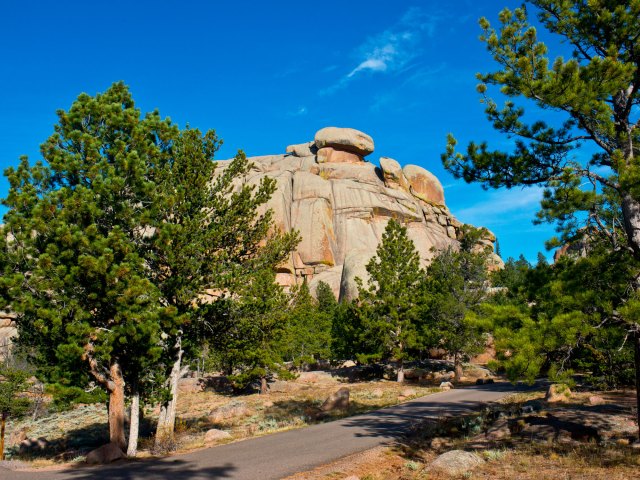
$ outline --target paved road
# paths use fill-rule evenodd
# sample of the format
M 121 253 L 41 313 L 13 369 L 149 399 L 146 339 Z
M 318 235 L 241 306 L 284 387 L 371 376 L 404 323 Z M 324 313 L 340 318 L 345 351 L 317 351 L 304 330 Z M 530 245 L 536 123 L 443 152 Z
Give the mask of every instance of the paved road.
M 494 384 L 452 390 L 423 397 L 399 405 L 336 421 L 270 435 L 157 460 L 130 462 L 100 467 L 80 467 L 58 471 L 40 472 L 13 472 L 0 468 L 0 480 L 50 480 L 120 479 L 127 480 L 148 479 L 168 480 L 199 479 L 275 480 L 331 462 L 343 457 L 381 445 L 390 444 L 407 433 L 413 424 L 425 418 L 461 414 L 478 409 L 482 404 L 496 400 L 519 389 L 509 384 Z

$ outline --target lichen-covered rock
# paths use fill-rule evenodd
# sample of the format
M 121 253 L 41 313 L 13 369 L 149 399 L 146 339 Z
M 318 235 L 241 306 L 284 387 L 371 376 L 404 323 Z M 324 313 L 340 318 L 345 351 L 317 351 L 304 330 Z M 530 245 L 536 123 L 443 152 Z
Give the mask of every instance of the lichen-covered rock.
M 461 475 L 484 463 L 481 457 L 474 453 L 461 450 L 452 450 L 437 457 L 430 465 L 430 469 L 444 472 L 450 475 Z
M 374 151 L 374 144 L 373 140 L 369 135 L 357 130 L 349 128 L 326 127 L 315 133 L 315 144 L 317 148 L 332 147 L 337 150 L 341 150 L 353 152 L 363 156 L 366 156 Z

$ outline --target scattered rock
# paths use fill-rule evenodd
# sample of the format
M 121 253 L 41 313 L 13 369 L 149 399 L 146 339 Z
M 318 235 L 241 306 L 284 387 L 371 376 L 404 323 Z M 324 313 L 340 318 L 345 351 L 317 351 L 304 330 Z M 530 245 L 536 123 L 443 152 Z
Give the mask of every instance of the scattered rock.
M 404 397 L 409 397 L 417 395 L 415 394 L 417 393 L 415 389 L 411 388 L 406 388 L 402 390 L 401 389 L 400 395 Z
M 450 475 L 461 475 L 484 463 L 481 457 L 473 453 L 460 450 L 453 450 L 442 454 L 433 461 L 430 466 L 432 469 L 441 471 L 449 474 Z
M 26 438 L 19 443 L 19 453 L 24 454 L 40 452 L 46 449 L 48 445 L 48 440 L 44 437 L 40 437 L 36 438 Z
M 336 392 L 330 395 L 321 406 L 320 410 L 324 412 L 328 412 L 336 410 L 344 410 L 348 409 L 349 405 L 350 390 L 346 387 L 342 387 Z
M 439 387 L 444 390 L 449 390 L 454 388 L 454 385 L 450 382 L 446 381 L 440 383 Z
M 327 127 L 316 132 L 315 137 L 315 145 L 320 149 L 327 147 L 332 147 L 338 150 L 342 150 L 352 152 L 364 156 L 368 155 L 374 151 L 374 144 L 373 140 L 369 135 L 357 130 L 349 128 Z
M 352 360 L 347 360 L 340 365 L 340 368 L 349 368 L 356 367 L 357 363 Z
M 124 453 L 116 443 L 109 443 L 91 451 L 87 455 L 85 460 L 87 464 L 104 464 L 113 462 L 126 457 Z
M 216 429 L 209 429 L 205 434 L 204 440 L 206 444 L 215 442 L 224 439 L 230 438 L 232 436 L 227 432 L 222 430 Z
M 595 406 L 607 404 L 604 398 L 600 396 L 596 395 L 593 395 L 588 398 L 589 404 Z
M 547 392 L 544 400 L 550 403 L 562 402 L 570 399 L 572 394 L 568 386 L 564 384 L 551 384 Z
M 208 418 L 213 423 L 218 423 L 229 419 L 247 415 L 249 413 L 247 406 L 244 402 L 231 402 L 230 404 L 219 407 L 211 411 Z

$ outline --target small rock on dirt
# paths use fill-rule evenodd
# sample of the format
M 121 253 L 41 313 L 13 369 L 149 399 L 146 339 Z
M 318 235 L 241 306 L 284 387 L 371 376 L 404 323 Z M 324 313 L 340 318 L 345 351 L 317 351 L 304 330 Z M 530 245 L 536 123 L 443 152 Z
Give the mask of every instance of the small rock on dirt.
M 441 382 L 440 384 L 440 388 L 446 390 L 453 389 L 454 387 L 452 383 L 447 381 L 445 382 Z
M 349 408 L 349 402 L 350 390 L 346 387 L 342 387 L 336 392 L 330 395 L 321 406 L 320 410 L 324 412 L 328 412 L 336 410 L 343 410 Z
M 91 451 L 87 455 L 85 460 L 87 464 L 104 464 L 113 462 L 120 459 L 125 458 L 124 452 L 114 443 L 109 443 Z
M 571 392 L 568 386 L 563 384 L 551 384 L 546 394 L 545 399 L 547 402 L 552 403 L 565 401 L 571 398 Z
M 210 429 L 205 433 L 205 437 L 204 439 L 205 443 L 211 443 L 215 442 L 219 440 L 230 438 L 231 436 L 229 433 L 222 430 L 216 429 Z
M 416 395 L 416 390 L 412 388 L 406 388 L 402 390 L 401 389 L 400 395 L 404 397 L 410 397 Z
M 601 396 L 595 395 L 591 395 L 588 399 L 590 405 L 595 406 L 602 405 L 606 404 L 606 401 Z
M 431 464 L 431 468 L 435 470 L 439 470 L 447 473 L 451 475 L 460 475 L 484 463 L 484 461 L 477 455 L 473 453 L 460 450 L 453 450 L 442 454 L 435 459 Z

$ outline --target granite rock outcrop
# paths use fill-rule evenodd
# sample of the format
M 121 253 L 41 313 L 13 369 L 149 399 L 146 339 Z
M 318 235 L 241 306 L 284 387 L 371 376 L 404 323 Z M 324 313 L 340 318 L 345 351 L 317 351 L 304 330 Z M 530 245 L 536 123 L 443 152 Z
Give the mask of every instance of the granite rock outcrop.
M 374 151 L 374 140 L 368 135 L 353 129 L 329 127 L 317 131 L 313 141 L 287 146 L 285 153 L 250 158 L 252 167 L 245 181 L 256 185 L 265 175 L 276 180 L 277 190 L 266 207 L 273 209 L 275 224 L 281 231 L 299 230 L 302 240 L 289 260 L 280 266 L 277 273 L 277 281 L 289 288 L 307 279 L 312 292 L 321 280 L 329 284 L 337 298 L 348 299 L 357 295 L 355 277 L 366 278 L 365 265 L 375 252 L 388 221 L 393 218 L 403 223 L 420 254 L 423 265 L 427 265 L 438 252 L 450 247 L 457 248 L 463 224 L 454 217 L 446 206 L 443 187 L 437 177 L 422 167 L 415 165 L 400 166 L 399 161 L 386 157 L 380 158 L 380 168 L 364 159 Z M 495 239 L 488 229 L 480 247 L 492 249 Z M 501 259 L 494 254 L 493 261 L 496 266 L 502 264 Z M 217 162 L 223 170 L 230 160 Z

